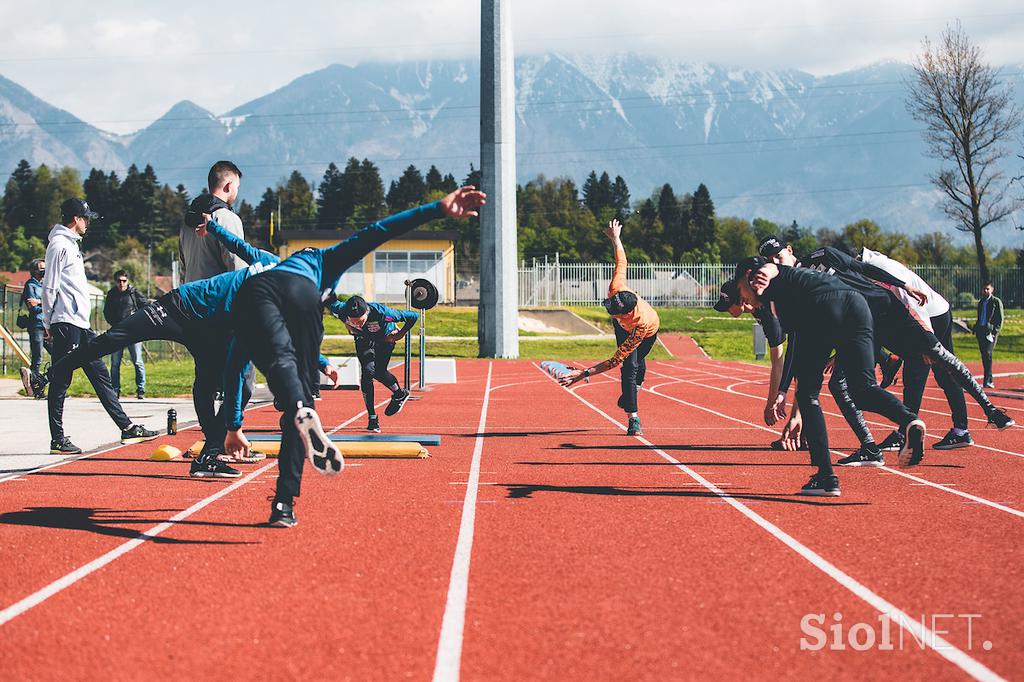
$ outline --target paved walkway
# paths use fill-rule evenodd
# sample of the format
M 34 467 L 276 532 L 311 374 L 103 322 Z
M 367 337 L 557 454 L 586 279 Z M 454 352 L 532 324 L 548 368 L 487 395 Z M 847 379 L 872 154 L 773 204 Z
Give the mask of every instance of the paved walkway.
M 11 397 L 7 380 L 2 380 L 4 385 L 0 387 L 0 413 L 3 425 L 0 441 L 0 476 L 51 464 L 67 458 L 48 454 L 50 438 L 47 418 L 46 401 L 38 401 L 19 396 Z M 65 433 L 86 452 L 119 442 L 120 433 L 95 398 L 68 398 L 65 404 L 64 417 Z M 180 428 L 196 419 L 191 399 L 176 398 L 139 400 L 125 398 L 121 406 L 132 420 L 154 430 L 165 432 L 167 409 L 176 409 Z M 14 381 L 20 389 L 20 381 Z

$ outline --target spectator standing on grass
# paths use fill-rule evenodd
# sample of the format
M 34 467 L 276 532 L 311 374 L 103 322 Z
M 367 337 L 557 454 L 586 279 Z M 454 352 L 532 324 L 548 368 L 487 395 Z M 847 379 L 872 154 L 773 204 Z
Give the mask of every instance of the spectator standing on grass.
M 130 284 L 126 271 L 120 269 L 114 276 L 114 285 L 107 294 L 104 307 L 104 316 L 109 325 L 114 326 L 139 310 L 148 302 L 145 296 Z M 141 341 L 127 346 L 135 370 L 136 396 L 139 400 L 144 399 L 146 375 Z M 110 371 L 112 386 L 115 393 L 120 395 L 120 369 L 125 348 L 120 348 L 111 353 Z
M 993 353 L 1003 321 L 1003 303 L 998 297 L 994 296 L 994 287 L 992 282 L 986 282 L 982 290 L 982 295 L 977 305 L 977 319 L 973 330 L 977 339 L 984 371 L 984 378 L 983 387 L 988 388 L 994 388 L 994 380 L 992 367 L 993 359 Z
M 27 395 L 32 395 L 37 399 L 45 399 L 45 391 L 34 392 L 31 388 L 31 376 L 38 374 L 41 366 L 43 347 L 49 345 L 44 342 L 44 328 L 42 320 L 42 282 L 45 271 L 45 259 L 34 259 L 30 265 L 30 278 L 26 281 L 22 292 L 21 303 L 27 310 L 27 325 L 26 330 L 29 336 L 31 357 L 30 368 L 22 367 L 21 372 Z

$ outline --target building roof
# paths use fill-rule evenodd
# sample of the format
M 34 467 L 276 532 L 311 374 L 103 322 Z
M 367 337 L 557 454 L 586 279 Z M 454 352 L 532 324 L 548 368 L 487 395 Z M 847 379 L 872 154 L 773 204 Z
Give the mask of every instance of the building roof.
M 277 235 L 283 242 L 316 240 L 341 241 L 355 234 L 359 230 L 284 230 Z M 431 240 L 441 240 L 454 242 L 458 241 L 459 236 L 458 232 L 451 230 L 432 231 L 426 230 L 413 230 L 394 238 L 396 239 L 420 241 Z

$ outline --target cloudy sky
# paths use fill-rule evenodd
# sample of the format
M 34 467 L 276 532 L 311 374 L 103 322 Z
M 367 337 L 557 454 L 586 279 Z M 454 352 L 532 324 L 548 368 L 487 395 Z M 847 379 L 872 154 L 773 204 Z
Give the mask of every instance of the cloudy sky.
M 479 51 L 479 3 L 474 0 L 307 0 L 293 4 L 260 0 L 229 3 L 182 1 L 172 3 L 102 0 L 87 2 L 37 0 L 0 3 L 0 74 L 21 84 L 40 97 L 105 130 L 124 133 L 144 127 L 181 99 L 190 99 L 218 114 L 281 86 L 300 75 L 334 63 L 468 57 Z M 511 0 L 516 54 L 627 52 L 756 68 L 796 68 L 823 75 L 885 59 L 909 61 L 925 36 L 937 36 L 948 23 L 959 19 L 993 64 L 1020 64 L 1024 59 L 1024 7 L 1019 0 L 759 0 L 708 0 L 700 3 L 665 0 L 614 2 L 607 0 Z

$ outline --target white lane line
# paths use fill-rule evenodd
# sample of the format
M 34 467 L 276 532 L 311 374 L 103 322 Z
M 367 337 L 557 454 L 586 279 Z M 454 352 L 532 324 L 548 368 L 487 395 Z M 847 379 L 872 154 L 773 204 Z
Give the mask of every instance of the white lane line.
M 440 634 L 433 678 L 435 682 L 454 682 L 459 680 L 468 591 L 468 582 L 475 521 L 475 515 L 485 428 L 491 388 L 493 362 L 489 362 L 482 406 L 470 469 L 469 479 L 464 500 L 459 533 L 453 562 Z
M 928 628 L 871 590 L 735 498 L 641 436 L 635 438 L 667 461 L 671 463 L 770 534 L 842 586 L 911 633 L 919 641 L 975 679 L 980 680 L 1003 680 L 999 675 Z M 573 391 L 566 390 L 604 418 L 622 428 L 618 421 Z
M 245 484 L 276 465 L 276 462 L 271 462 L 225 488 L 173 516 L 167 521 L 154 526 L 140 534 L 137 538 L 130 540 L 62 577 L 23 599 L 0 611 L 0 627 L 20 615 L 81 580 L 90 574 L 109 564 L 118 558 L 158 536 L 178 522 L 185 519 Z
M 931 482 L 926 480 L 886 466 L 881 469 L 907 478 L 942 491 L 968 499 L 1000 511 L 1024 518 L 1024 512 L 971 494 Z M 730 416 L 703 406 L 688 402 L 652 389 L 644 389 L 651 393 L 684 405 L 712 413 L 718 416 L 774 434 L 778 433 L 770 428 L 741 419 Z M 691 383 L 706 388 L 755 399 L 761 398 L 736 391 L 729 391 L 690 380 L 680 379 L 679 383 Z M 674 378 L 669 375 L 650 370 L 649 373 L 668 378 Z M 833 454 L 842 455 L 842 451 L 830 450 Z M 840 416 L 833 413 L 826 413 L 835 416 Z
M 277 465 L 276 460 L 272 460 L 260 468 L 172 517 L 167 521 L 157 525 L 140 534 L 138 538 L 127 541 L 113 550 L 84 565 L 16 603 L 0 611 L 0 626 L 34 607 L 92 573 L 146 542 L 158 536 L 177 522 L 185 519 L 217 500 L 242 486 L 253 482 L 260 474 Z M 63 461 L 43 468 L 48 468 L 84 458 L 80 457 L 75 459 Z M 364 411 L 342 424 L 339 428 L 358 418 Z M 84 455 L 89 458 L 107 450 Z M 253 409 L 266 406 L 265 404 L 246 408 Z M 125 446 L 119 444 L 112 449 Z

